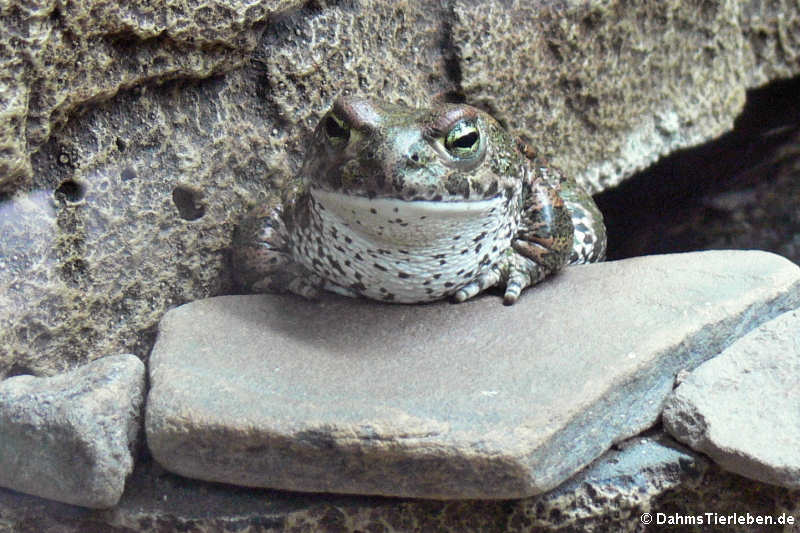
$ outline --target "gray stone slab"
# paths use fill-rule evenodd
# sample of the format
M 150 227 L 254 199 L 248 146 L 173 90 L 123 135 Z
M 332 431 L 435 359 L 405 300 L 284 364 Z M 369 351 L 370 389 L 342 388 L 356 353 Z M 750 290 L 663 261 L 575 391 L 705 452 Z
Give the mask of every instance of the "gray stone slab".
M 133 470 L 132 448 L 135 444 L 141 420 L 140 412 L 144 398 L 145 368 L 141 361 L 133 355 L 117 355 L 101 358 L 73 371 L 52 377 L 17 376 L 0 382 L 0 486 L 49 499 L 92 508 L 115 506 L 122 494 L 126 478 Z
M 611 444 L 641 432 L 656 421 L 678 371 L 697 366 L 758 324 L 800 304 L 800 268 L 781 257 L 761 252 L 719 251 L 640 258 L 571 268 L 526 294 L 516 306 L 505 307 L 492 295 L 462 304 L 390 305 L 331 297 L 314 303 L 290 296 L 229 296 L 193 302 L 165 314 L 150 361 L 150 389 L 145 426 L 149 446 L 156 460 L 172 472 L 205 480 L 304 491 L 354 493 L 431 498 L 517 498 L 552 489 L 607 450 Z
M 717 357 L 699 366 L 675 390 L 666 403 L 663 415 L 664 425 L 671 434 L 694 449 L 706 453 L 723 468 L 753 479 L 790 488 L 800 488 L 800 309 L 784 314 L 762 325 L 739 340 Z

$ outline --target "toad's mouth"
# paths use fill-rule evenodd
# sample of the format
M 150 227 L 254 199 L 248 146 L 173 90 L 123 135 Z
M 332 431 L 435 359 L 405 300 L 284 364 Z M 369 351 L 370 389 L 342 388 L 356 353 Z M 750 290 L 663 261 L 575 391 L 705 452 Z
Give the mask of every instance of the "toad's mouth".
M 351 212 L 368 212 L 372 214 L 382 213 L 390 215 L 401 210 L 410 215 L 456 216 L 471 216 L 477 214 L 490 214 L 492 209 L 503 204 L 503 195 L 499 193 L 493 197 L 476 200 L 469 200 L 457 195 L 445 195 L 435 200 L 409 200 L 381 197 L 371 198 L 364 196 L 333 192 L 312 188 L 310 192 L 313 198 L 327 209 L 338 211 L 345 209 Z
M 369 240 L 397 243 L 406 243 L 419 245 L 474 233 L 478 235 L 496 230 L 508 216 L 508 203 L 503 195 L 498 195 L 492 198 L 473 201 L 461 200 L 446 201 L 416 200 L 411 201 L 398 199 L 363 197 L 312 189 L 311 193 L 320 215 L 328 225 L 345 227 Z

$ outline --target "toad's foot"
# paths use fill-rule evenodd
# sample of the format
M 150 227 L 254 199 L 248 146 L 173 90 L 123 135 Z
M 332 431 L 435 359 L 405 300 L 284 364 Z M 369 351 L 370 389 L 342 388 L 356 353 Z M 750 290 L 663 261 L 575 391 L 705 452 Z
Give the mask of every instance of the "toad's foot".
M 454 293 L 454 300 L 459 303 L 471 298 L 493 286 L 504 286 L 505 290 L 503 304 L 512 306 L 518 299 L 524 289 L 538 283 L 548 275 L 549 270 L 530 259 L 514 251 L 510 250 L 505 260 L 480 275 L 474 280 Z

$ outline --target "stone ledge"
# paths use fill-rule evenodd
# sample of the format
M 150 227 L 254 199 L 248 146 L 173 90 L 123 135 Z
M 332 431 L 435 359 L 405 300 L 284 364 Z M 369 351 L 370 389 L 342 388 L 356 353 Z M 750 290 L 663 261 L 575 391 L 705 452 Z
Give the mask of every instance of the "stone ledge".
M 332 492 L 430 498 L 519 498 L 550 490 L 619 442 L 655 424 L 678 371 L 698 365 L 765 320 L 800 305 L 800 268 L 781 257 L 761 252 L 718 251 L 642 258 L 571 268 L 524 295 L 518 304 L 508 309 L 492 296 L 457 305 L 446 302 L 422 306 L 385 305 L 333 297 L 311 303 L 292 296 L 233 296 L 197 301 L 170 311 L 161 322 L 159 337 L 150 359 L 151 386 L 146 419 L 147 442 L 156 460 L 174 473 L 205 480 L 310 492 Z

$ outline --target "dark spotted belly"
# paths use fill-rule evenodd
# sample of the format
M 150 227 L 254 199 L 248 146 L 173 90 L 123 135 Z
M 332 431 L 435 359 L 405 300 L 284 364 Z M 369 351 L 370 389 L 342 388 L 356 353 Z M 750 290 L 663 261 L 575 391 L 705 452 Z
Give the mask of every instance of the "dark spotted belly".
M 370 298 L 405 303 L 436 300 L 453 293 L 497 262 L 509 247 L 518 227 L 516 218 L 508 216 L 507 201 L 501 197 L 477 202 L 414 202 L 386 199 L 349 198 L 333 193 L 317 193 L 313 198 L 308 225 L 294 229 L 292 236 L 292 256 L 299 262 L 320 276 L 345 289 Z

